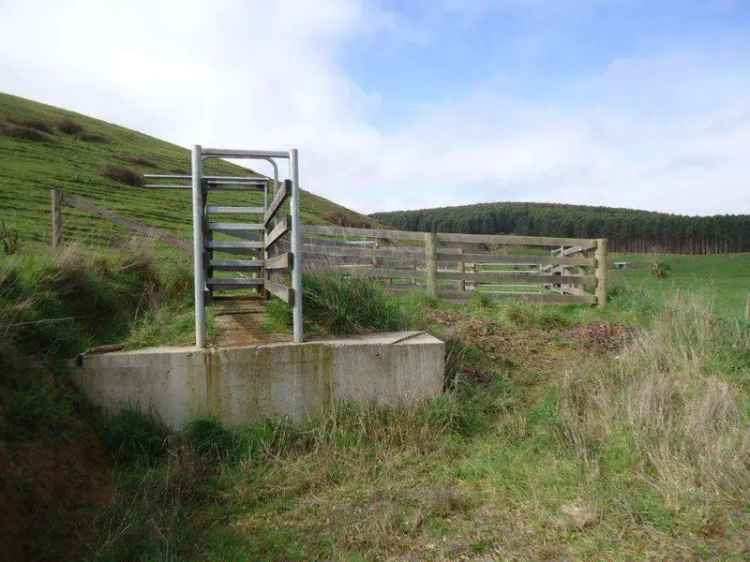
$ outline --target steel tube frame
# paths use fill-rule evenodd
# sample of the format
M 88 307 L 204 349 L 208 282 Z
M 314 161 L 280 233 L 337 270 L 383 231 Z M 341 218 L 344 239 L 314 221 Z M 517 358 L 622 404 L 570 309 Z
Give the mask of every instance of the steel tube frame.
M 289 158 L 289 153 L 281 151 L 247 150 L 215 149 L 217 148 L 204 148 L 202 151 L 204 158 L 209 157 L 232 158 L 248 158 L 252 159 L 279 158 Z
M 202 147 L 194 144 L 191 154 L 193 221 L 194 290 L 195 312 L 195 332 L 196 346 L 200 348 L 206 347 L 206 338 L 205 283 L 203 225 L 203 214 L 204 210 L 202 184 Z
M 268 181 L 268 178 L 264 176 L 203 176 L 203 179 L 208 180 L 233 180 L 238 181 L 261 182 Z M 192 175 L 151 174 L 144 174 L 144 178 L 155 179 L 191 179 Z
M 300 216 L 300 201 L 299 184 L 298 153 L 297 149 L 291 149 L 288 154 L 291 180 L 292 185 L 290 203 L 291 225 L 291 251 L 294 259 L 291 275 L 292 287 L 294 292 L 293 311 L 293 335 L 295 343 L 303 343 L 303 312 L 302 261 L 302 234 Z

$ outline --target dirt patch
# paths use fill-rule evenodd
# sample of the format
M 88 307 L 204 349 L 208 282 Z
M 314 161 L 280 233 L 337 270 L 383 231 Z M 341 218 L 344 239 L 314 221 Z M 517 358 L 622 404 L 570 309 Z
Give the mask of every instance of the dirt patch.
M 567 332 L 567 336 L 580 344 L 586 349 L 604 352 L 616 351 L 622 348 L 632 335 L 632 331 L 621 324 L 614 324 L 606 322 L 596 322 L 580 326 L 578 326 Z
M 559 372 L 563 363 L 580 357 L 581 352 L 611 353 L 621 349 L 632 333 L 623 325 L 598 322 L 572 328 L 528 328 L 506 325 L 494 320 L 474 316 L 452 311 L 435 310 L 430 313 L 432 322 L 446 327 L 449 334 L 462 340 L 465 345 L 476 347 L 486 355 L 487 360 L 496 366 L 519 367 L 529 370 L 547 373 Z M 481 367 L 479 371 L 466 373 L 479 382 L 483 380 Z
M 217 305 L 215 309 L 217 332 L 215 339 L 215 345 L 222 347 L 231 347 L 255 345 L 292 341 L 291 335 L 269 332 L 263 328 L 265 317 L 265 299 L 252 298 L 238 300 L 221 305 Z

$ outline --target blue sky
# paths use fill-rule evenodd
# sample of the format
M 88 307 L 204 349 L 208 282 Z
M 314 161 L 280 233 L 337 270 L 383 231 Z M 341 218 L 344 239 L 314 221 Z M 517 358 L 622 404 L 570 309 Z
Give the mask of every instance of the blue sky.
M 439 2 L 377 2 L 378 6 L 394 15 L 394 22 L 363 38 L 346 43 L 339 52 L 341 63 L 352 78 L 363 90 L 384 93 L 370 116 L 385 126 L 397 124 L 427 102 L 459 98 L 472 88 L 484 86 L 502 91 L 505 95 L 546 103 L 569 103 L 568 90 L 578 82 L 603 72 L 616 60 L 678 52 L 709 53 L 742 47 L 742 56 L 747 55 L 747 38 L 750 31 L 750 2 L 667 0 L 657 2 L 615 1 L 565 1 L 547 2 L 531 1 L 481 2 L 467 9 L 465 2 L 446 2 L 442 8 Z
M 363 212 L 505 200 L 558 202 L 629 207 L 693 214 L 750 213 L 748 150 L 750 143 L 750 0 L 658 1 L 615 0 L 381 1 L 361 0 L 271 1 L 221 0 L 211 3 L 190 0 L 134 1 L 117 5 L 87 0 L 60 2 L 0 0 L 0 90 L 84 112 L 182 144 L 265 148 L 300 147 L 303 183 L 314 191 Z

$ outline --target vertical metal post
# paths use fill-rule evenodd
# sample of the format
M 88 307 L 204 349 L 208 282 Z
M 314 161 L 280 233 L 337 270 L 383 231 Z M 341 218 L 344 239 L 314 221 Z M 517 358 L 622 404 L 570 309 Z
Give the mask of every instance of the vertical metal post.
M 51 199 L 51 226 L 52 230 L 51 235 L 51 248 L 57 248 L 62 243 L 63 217 L 62 218 L 63 193 L 55 188 L 50 191 Z
M 597 307 L 602 308 L 606 307 L 607 297 L 607 239 L 598 239 L 596 242 L 595 258 L 596 262 L 596 270 L 595 274 L 596 280 L 596 289 Z
M 293 255 L 293 265 L 291 273 L 292 286 L 294 293 L 293 318 L 293 334 L 295 343 L 302 343 L 304 338 L 303 333 L 303 299 L 302 270 L 303 266 L 302 253 L 303 243 L 300 216 L 300 201 L 298 155 L 297 149 L 290 149 L 289 154 L 289 163 L 292 187 L 290 204 L 291 224 L 291 251 Z
M 202 348 L 206 347 L 205 287 L 204 252 L 204 241 L 203 230 L 204 212 L 202 186 L 202 149 L 200 145 L 193 145 L 191 162 L 192 166 L 192 188 L 193 222 L 194 286 L 195 316 L 195 330 L 196 346 Z
M 745 320 L 750 321 L 750 296 L 749 294 L 746 301 L 745 316 Z

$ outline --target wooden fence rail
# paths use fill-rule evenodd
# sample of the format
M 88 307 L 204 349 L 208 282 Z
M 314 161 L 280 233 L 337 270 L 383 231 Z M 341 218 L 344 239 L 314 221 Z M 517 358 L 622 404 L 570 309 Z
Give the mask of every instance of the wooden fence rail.
M 331 267 L 353 277 L 381 279 L 388 290 L 398 291 L 424 289 L 428 295 L 454 300 L 466 300 L 477 292 L 498 299 L 517 299 L 552 304 L 596 304 L 602 308 L 606 303 L 607 259 L 607 240 L 503 235 L 478 235 L 454 233 L 430 233 L 331 226 L 305 225 L 304 230 L 304 254 L 309 267 Z

